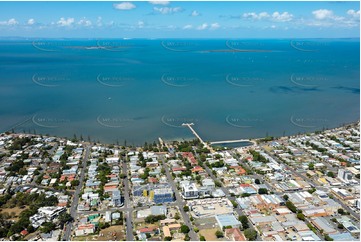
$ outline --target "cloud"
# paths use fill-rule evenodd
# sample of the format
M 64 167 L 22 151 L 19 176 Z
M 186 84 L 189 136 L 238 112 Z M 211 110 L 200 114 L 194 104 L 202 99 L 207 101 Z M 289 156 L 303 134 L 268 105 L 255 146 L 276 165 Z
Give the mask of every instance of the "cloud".
M 102 18 L 100 15 L 97 19 L 96 24 L 99 28 L 100 27 L 104 24 L 102 22 Z
M 27 23 L 28 25 L 32 25 L 35 24 L 35 20 L 32 18 L 28 20 Z
M 351 16 L 351 17 L 356 19 L 360 19 L 360 10 L 356 11 L 352 9 L 351 9 L 347 11 L 347 14 Z
M 72 26 L 72 25 L 75 21 L 75 19 L 74 18 L 70 18 L 66 19 L 62 17 L 57 23 L 59 26 Z
M 120 10 L 130 10 L 136 8 L 136 7 L 133 3 L 127 2 L 121 2 L 123 3 L 119 3 L 113 4 L 113 6 L 114 8 Z
M 195 17 L 200 15 L 200 13 L 198 11 L 194 10 L 193 10 L 191 14 L 190 15 L 190 16 Z
M 254 12 L 249 12 L 251 13 L 245 13 L 241 16 L 243 16 L 243 18 L 247 18 L 257 20 L 266 19 L 264 18 L 268 18 L 271 16 L 266 12 L 262 12 L 258 14 Z
M 208 26 L 208 24 L 206 23 L 204 23 L 196 28 L 199 30 L 205 30 Z
M 0 25 L 2 25 L 13 26 L 18 24 L 18 21 L 14 18 L 12 18 L 6 21 L 0 21 Z
M 192 29 L 193 27 L 193 26 L 189 24 L 187 25 L 186 25 L 182 28 L 185 29 Z
M 245 13 L 242 15 L 244 19 L 245 18 L 258 19 L 258 15 L 257 14 L 253 12 L 248 12 L 250 13 Z
M 220 28 L 220 24 L 218 23 L 212 23 L 210 26 L 210 30 L 214 30 Z
M 139 29 L 140 28 L 143 28 L 145 24 L 144 21 L 138 21 L 137 25 Z
M 360 11 L 356 11 L 352 9 L 351 9 L 346 12 L 348 14 L 344 17 L 335 15 L 332 10 L 324 9 L 317 9 L 319 10 L 312 11 L 312 12 L 314 19 L 308 22 L 307 25 L 311 26 L 322 27 L 355 27 L 359 26 L 360 22 L 359 23 L 360 15 Z
M 251 12 L 245 13 L 241 16 L 244 18 L 254 20 L 269 20 L 277 22 L 285 22 L 290 21 L 293 19 L 293 15 L 287 12 L 280 13 L 276 11 L 272 14 L 266 13 L 268 12 L 261 12 L 258 14 L 254 12 Z
M 184 11 L 183 10 L 181 7 L 173 7 L 175 8 L 167 7 L 163 7 L 157 8 L 159 7 L 155 7 L 152 9 L 156 12 L 163 14 L 171 14 L 176 13 Z
M 209 23 L 204 23 L 200 25 L 195 29 L 200 30 L 215 30 L 221 27 L 219 23 L 215 22 L 217 23 L 207 24 Z M 187 25 L 183 27 L 184 30 L 186 26 L 188 26 L 188 25 Z M 189 28 L 190 28 L 191 25 L 189 25 Z
M 149 3 L 156 5 L 168 5 L 169 3 L 169 1 L 149 1 Z
M 88 27 L 92 25 L 92 22 L 91 21 L 84 18 L 80 20 L 79 20 L 77 24 L 83 26 Z
M 293 17 L 293 15 L 287 12 L 283 12 L 282 14 L 278 12 L 274 12 L 272 15 L 272 19 L 275 21 L 284 22 L 291 21 Z
M 316 19 L 321 20 L 325 19 L 332 18 L 334 17 L 333 12 L 331 10 L 323 9 L 318 9 L 320 10 L 316 10 L 312 12 L 312 13 Z

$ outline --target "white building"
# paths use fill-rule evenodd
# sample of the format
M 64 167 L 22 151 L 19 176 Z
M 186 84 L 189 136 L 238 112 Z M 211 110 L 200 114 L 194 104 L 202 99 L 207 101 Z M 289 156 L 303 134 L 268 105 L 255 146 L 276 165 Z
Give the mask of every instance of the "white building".
M 184 199 L 192 199 L 197 198 L 199 197 L 199 193 L 198 189 L 194 183 L 189 183 L 184 182 L 183 184 L 182 182 L 182 195 Z
M 202 181 L 202 185 L 210 190 L 216 189 L 215 188 L 215 184 L 213 180 L 208 178 L 207 178 Z
M 337 178 L 342 181 L 346 183 L 350 183 L 352 180 L 352 173 L 349 171 L 344 169 L 340 169 L 338 170 L 338 174 Z
M 65 207 L 42 207 L 38 209 L 38 213 L 45 216 L 47 219 L 47 220 L 51 221 L 62 213 L 66 211 Z

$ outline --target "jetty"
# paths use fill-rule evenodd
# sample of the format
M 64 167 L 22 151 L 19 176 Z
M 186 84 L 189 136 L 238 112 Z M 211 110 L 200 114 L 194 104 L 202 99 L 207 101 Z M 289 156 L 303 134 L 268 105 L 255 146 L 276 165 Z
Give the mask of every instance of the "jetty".
M 4 132 L 8 132 L 13 130 L 18 127 L 23 125 L 32 120 L 32 117 L 28 117 L 30 118 L 26 118 L 26 119 L 14 124 L 9 128 L 4 131 Z
M 254 142 L 248 139 L 242 139 L 238 140 L 232 140 L 218 141 L 210 142 L 210 144 L 222 144 L 233 143 L 246 142 L 250 142 L 254 144 Z
M 211 153 L 214 153 L 214 151 L 212 147 L 207 143 L 203 141 L 203 140 L 198 134 L 192 127 L 193 124 L 194 126 L 194 123 L 182 123 L 182 126 L 184 126 L 188 127 L 191 131 L 200 141 L 204 146 L 205 147 L 210 150 Z
M 204 146 L 205 147 L 210 150 L 211 153 L 213 153 L 215 152 L 212 147 L 211 145 L 218 144 L 236 143 L 241 142 L 249 142 L 255 145 L 255 142 L 248 139 L 229 140 L 219 141 L 217 141 L 206 143 L 200 136 L 192 127 L 194 124 L 195 123 L 182 123 L 182 126 L 185 126 L 189 128 L 194 135 Z

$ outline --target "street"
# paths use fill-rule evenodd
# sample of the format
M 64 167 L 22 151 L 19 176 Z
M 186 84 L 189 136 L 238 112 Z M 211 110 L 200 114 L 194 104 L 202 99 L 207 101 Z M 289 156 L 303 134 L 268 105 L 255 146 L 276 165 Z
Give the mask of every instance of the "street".
M 89 158 L 90 147 L 88 144 L 85 148 L 85 153 L 83 159 L 81 171 L 81 174 L 79 180 L 79 184 L 73 196 L 73 198 L 70 209 L 70 214 L 74 220 L 76 219 L 77 215 L 77 206 L 78 204 L 80 191 L 82 190 L 83 183 L 85 175 L 86 165 L 87 167 L 87 162 Z M 71 236 L 73 222 L 68 222 L 65 227 L 65 231 L 63 235 L 63 240 L 68 241 L 70 240 L 70 236 Z
M 124 210 L 126 221 L 126 240 L 129 241 L 133 241 L 134 239 L 133 231 L 132 218 L 133 209 L 131 205 L 129 184 L 129 180 L 127 166 L 126 160 L 124 160 L 122 166 L 123 175 L 124 174 L 127 176 L 124 180 L 123 178 L 124 190 Z
M 164 163 L 164 159 L 165 159 L 164 155 L 160 155 L 159 157 L 162 164 L 162 166 L 165 170 L 166 175 L 169 182 L 175 194 L 176 200 L 176 205 L 178 206 L 184 221 L 185 225 L 187 225 L 190 229 L 189 235 L 191 240 L 194 241 L 198 241 L 198 235 L 194 232 L 193 227 L 193 225 L 192 225 L 188 214 L 184 211 L 183 207 L 185 206 L 185 203 L 181 197 L 178 190 L 170 173 L 168 166 Z

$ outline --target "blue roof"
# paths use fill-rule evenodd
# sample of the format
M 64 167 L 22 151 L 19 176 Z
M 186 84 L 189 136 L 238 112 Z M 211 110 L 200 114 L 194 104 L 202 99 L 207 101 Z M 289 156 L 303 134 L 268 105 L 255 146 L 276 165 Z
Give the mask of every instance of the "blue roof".
M 151 210 L 151 214 L 154 215 L 159 215 L 166 214 L 167 212 L 167 207 L 165 206 L 153 206 L 149 209 Z
M 225 214 L 227 215 L 216 215 L 215 217 L 220 227 L 223 228 L 225 226 L 232 226 L 232 227 L 241 225 L 241 224 L 236 218 L 234 215 L 229 215 Z
M 245 193 L 252 194 L 257 194 L 257 192 L 254 188 L 250 187 L 243 187 L 243 191 L 244 189 Z
M 344 232 L 346 233 L 330 234 L 329 236 L 336 241 L 356 241 L 358 240 L 354 238 L 349 232 Z

